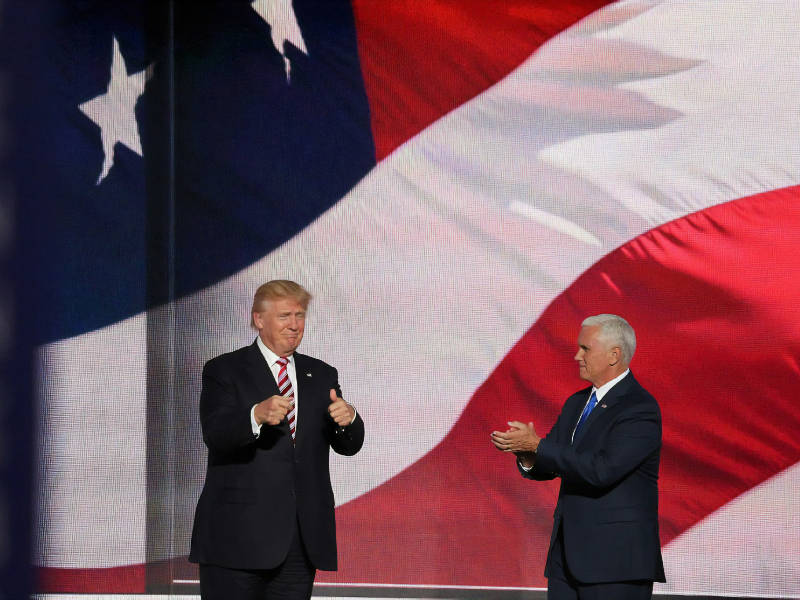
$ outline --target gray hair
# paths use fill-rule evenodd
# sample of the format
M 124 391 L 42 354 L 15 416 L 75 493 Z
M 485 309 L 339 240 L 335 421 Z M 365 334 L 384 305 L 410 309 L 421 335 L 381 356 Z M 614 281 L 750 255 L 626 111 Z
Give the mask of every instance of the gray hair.
M 609 348 L 615 346 L 619 346 L 622 352 L 622 359 L 627 365 L 632 360 L 636 347 L 636 343 L 635 332 L 628 322 L 623 318 L 612 314 L 602 314 L 586 318 L 582 323 L 582 326 L 600 326 L 598 338 L 607 344 Z

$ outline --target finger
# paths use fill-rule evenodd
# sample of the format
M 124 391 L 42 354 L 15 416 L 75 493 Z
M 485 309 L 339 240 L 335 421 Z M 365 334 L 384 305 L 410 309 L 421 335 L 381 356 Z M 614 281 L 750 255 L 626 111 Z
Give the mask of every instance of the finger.
M 517 429 L 526 429 L 527 427 L 524 423 L 517 421 L 513 421 L 515 422 L 509 422 L 508 425 Z
M 338 398 L 335 390 L 331 388 L 330 393 L 330 398 L 331 402 L 335 402 L 340 398 Z
M 493 439 L 492 441 L 495 446 L 499 449 L 503 451 L 509 451 L 513 446 L 506 441 L 499 440 Z
M 351 414 L 345 413 L 341 413 L 334 416 L 334 421 L 338 424 L 349 424 L 352 420 Z
M 505 443 L 500 445 L 500 449 L 504 452 L 512 452 L 512 445 L 508 444 L 509 443 Z

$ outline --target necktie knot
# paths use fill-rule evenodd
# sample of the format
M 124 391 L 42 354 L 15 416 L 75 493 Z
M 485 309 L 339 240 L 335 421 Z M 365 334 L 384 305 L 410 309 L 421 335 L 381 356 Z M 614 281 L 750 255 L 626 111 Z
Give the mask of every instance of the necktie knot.
M 277 359 L 278 365 L 279 363 L 282 367 L 286 367 L 287 366 L 289 361 L 287 357 L 280 357 Z

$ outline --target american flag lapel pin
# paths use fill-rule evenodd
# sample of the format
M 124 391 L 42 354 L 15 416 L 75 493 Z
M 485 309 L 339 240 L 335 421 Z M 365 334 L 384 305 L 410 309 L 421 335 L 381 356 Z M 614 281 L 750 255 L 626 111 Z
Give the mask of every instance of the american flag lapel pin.
M 601 408 L 607 408 L 607 406 L 608 405 L 605 404 L 601 405 Z
M 312 377 L 312 374 L 310 373 L 305 374 L 308 376 L 306 377 Z

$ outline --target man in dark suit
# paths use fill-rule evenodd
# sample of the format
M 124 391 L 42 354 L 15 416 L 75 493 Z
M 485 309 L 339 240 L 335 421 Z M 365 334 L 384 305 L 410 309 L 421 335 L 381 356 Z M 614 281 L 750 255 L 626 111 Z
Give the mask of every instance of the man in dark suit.
M 545 572 L 549 600 L 641 600 L 651 598 L 653 581 L 665 581 L 659 538 L 657 485 L 662 433 L 660 409 L 657 402 L 634 378 L 628 367 L 634 353 L 636 343 L 634 331 L 625 320 L 615 315 L 600 315 L 584 320 L 578 339 L 577 361 L 580 377 L 593 385 L 568 398 L 553 428 L 543 439 L 537 435 L 532 423 L 511 422 L 507 432 L 493 432 L 492 441 L 499 450 L 515 453 L 522 477 L 539 481 L 562 478 Z
M 203 439 L 209 451 L 206 481 L 197 505 L 189 560 L 199 564 L 201 596 L 204 600 L 307 599 L 311 596 L 316 569 L 337 570 L 334 500 L 329 471 L 329 449 L 350 457 L 359 451 L 364 441 L 364 423 L 353 407 L 343 401 L 336 369 L 321 361 L 295 352 L 303 337 L 306 314 L 312 296 L 295 282 L 279 280 L 259 286 L 254 298 L 251 325 L 260 332 L 254 344 L 210 360 L 203 369 L 200 415 Z

